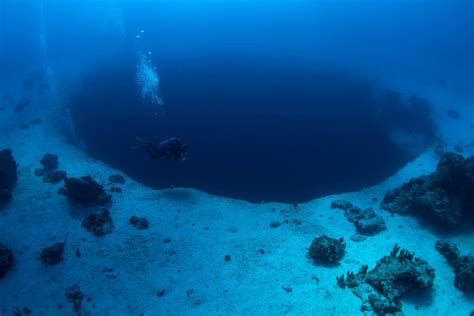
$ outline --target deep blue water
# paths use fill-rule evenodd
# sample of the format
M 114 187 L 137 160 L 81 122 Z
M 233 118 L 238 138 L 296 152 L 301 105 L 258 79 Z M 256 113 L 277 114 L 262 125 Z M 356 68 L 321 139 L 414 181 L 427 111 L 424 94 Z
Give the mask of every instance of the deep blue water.
M 163 97 L 166 101 L 165 113 L 158 118 L 151 116 L 152 111 L 143 106 L 133 86 L 133 64 L 126 58 L 87 77 L 71 99 L 72 114 L 78 134 L 82 137 L 89 152 L 147 185 L 160 188 L 174 186 L 194 187 L 211 193 L 254 201 L 302 202 L 322 195 L 358 189 L 382 181 L 421 151 L 423 146 L 410 151 L 391 140 L 390 133 L 395 130 L 422 136 L 426 145 L 435 138 L 435 129 L 430 118 L 429 104 L 412 103 L 397 99 L 396 92 L 378 91 L 369 79 L 351 76 L 334 70 L 316 69 L 296 63 L 284 64 L 279 60 L 239 59 L 231 58 L 218 60 L 201 58 L 196 60 L 168 60 L 160 69 Z M 190 146 L 189 159 L 183 162 L 150 160 L 144 150 L 130 150 L 137 135 L 157 142 L 177 135 Z

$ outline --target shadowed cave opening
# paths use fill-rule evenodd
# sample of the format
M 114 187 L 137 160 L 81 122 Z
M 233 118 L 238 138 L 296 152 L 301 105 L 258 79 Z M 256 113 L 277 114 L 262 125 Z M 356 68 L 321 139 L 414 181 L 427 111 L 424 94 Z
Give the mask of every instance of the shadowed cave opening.
M 139 97 L 135 80 L 135 65 L 133 61 L 124 61 L 103 66 L 88 74 L 70 98 L 70 108 L 77 135 L 83 142 L 89 154 L 122 171 L 141 183 L 154 188 L 191 187 L 214 194 L 251 201 L 273 201 L 297 203 L 325 195 L 360 189 L 378 183 L 395 172 L 418 154 L 434 139 L 436 132 L 430 116 L 430 104 L 418 96 L 404 96 L 394 91 L 377 89 L 373 82 L 342 73 L 262 60 L 162 60 L 159 68 L 162 95 L 165 105 L 165 113 L 159 117 L 153 116 L 149 105 L 143 104 Z M 190 147 L 189 158 L 185 162 L 151 160 L 143 149 L 131 149 L 137 136 L 156 142 L 175 136 L 184 140 Z

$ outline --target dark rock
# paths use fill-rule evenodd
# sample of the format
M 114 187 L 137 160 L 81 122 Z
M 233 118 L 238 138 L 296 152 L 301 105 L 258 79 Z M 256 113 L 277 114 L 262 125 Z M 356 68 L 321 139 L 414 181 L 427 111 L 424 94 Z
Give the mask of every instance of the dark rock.
M 350 272 L 337 278 L 337 284 L 343 288 L 347 287 L 352 289 L 355 295 L 360 294 L 358 287 L 364 285 L 370 285 L 370 287 L 365 287 L 364 291 L 368 291 L 367 300 L 363 302 L 361 311 L 373 311 L 378 315 L 383 315 L 401 312 L 402 305 L 401 300 L 403 295 L 415 289 L 424 290 L 432 287 L 435 276 L 435 271 L 426 261 L 415 257 L 413 253 L 406 250 L 401 250 L 396 244 L 389 256 L 386 256 L 379 260 L 374 268 L 369 271 L 367 266 L 362 266 L 357 274 Z
M 344 255 L 345 251 L 345 243 L 343 238 L 337 239 L 326 236 L 328 235 L 323 235 L 314 239 L 309 249 L 308 257 L 316 261 L 320 261 L 325 263 L 334 264 L 338 262 Z
M 48 153 L 47 153 L 41 158 L 40 162 L 43 166 L 44 170 L 47 171 L 55 170 L 57 169 L 59 164 L 58 160 L 58 156 L 54 154 Z
M 149 223 L 147 219 L 143 217 L 132 216 L 129 220 L 130 224 L 131 224 L 136 228 L 141 230 L 148 229 L 149 227 Z
M 170 243 L 171 241 L 171 239 L 169 238 L 165 238 L 164 240 L 163 238 L 163 243 Z
M 0 203 L 5 202 L 11 199 L 12 195 L 12 191 L 17 181 L 17 165 L 12 155 L 12 151 L 8 149 L 3 149 L 5 150 L 0 150 Z
M 443 227 L 454 227 L 460 224 L 465 219 L 474 217 L 474 215 L 471 210 L 474 209 L 474 156 L 465 159 L 460 155 L 453 153 L 446 153 L 441 158 L 436 169 L 432 174 L 411 179 L 398 188 L 387 192 L 381 206 L 383 208 L 395 213 L 409 214 L 413 213 Z
M 13 253 L 10 247 L 1 243 L 0 244 L 0 278 L 1 278 L 12 268 L 14 259 Z
M 67 177 L 67 173 L 64 171 L 50 171 L 52 172 L 48 172 L 43 175 L 43 182 L 56 184 L 57 183 L 61 182 L 63 180 Z
M 353 207 L 353 205 L 351 202 L 344 200 L 335 200 L 331 202 L 331 208 L 336 208 L 344 210 L 347 210 Z
M 280 226 L 281 226 L 281 222 L 279 221 L 273 221 L 268 225 L 272 228 L 276 228 Z
M 435 248 L 439 253 L 445 257 L 449 265 L 453 268 L 455 275 L 455 281 L 454 283 L 455 287 L 462 291 L 466 292 L 470 292 L 474 291 L 474 255 L 460 255 L 458 248 L 453 243 L 444 240 L 440 240 L 436 242 Z
M 229 255 L 225 255 L 224 259 L 225 261 L 226 262 L 232 261 L 231 260 L 231 256 Z
M 59 242 L 54 244 L 43 249 L 41 253 L 41 260 L 44 264 L 49 265 L 55 265 L 62 261 L 63 261 L 63 256 L 64 252 L 65 242 Z
M 85 204 L 105 204 L 111 201 L 111 196 L 104 191 L 103 186 L 99 184 L 89 176 L 84 176 L 80 178 L 66 178 L 64 187 L 59 190 L 59 193 L 64 195 L 73 201 L 78 203 Z
M 121 184 L 125 183 L 125 179 L 122 175 L 118 174 L 110 175 L 108 179 L 110 183 Z
M 122 193 L 122 189 L 119 187 L 110 187 L 110 191 L 114 193 Z
M 65 171 L 58 171 L 57 169 L 59 164 L 58 160 L 58 156 L 50 153 L 46 153 L 39 162 L 43 165 L 43 169 L 35 169 L 34 175 L 43 177 L 43 182 L 56 184 L 60 182 L 66 178 L 67 174 Z
M 109 212 L 106 208 L 103 208 L 91 213 L 86 216 L 82 221 L 82 226 L 87 230 L 97 236 L 102 236 L 112 232 L 114 228 L 113 220 Z
M 81 306 L 82 302 L 84 296 L 80 288 L 77 284 L 75 284 L 65 289 L 65 295 L 69 303 L 70 302 L 73 306 L 73 310 L 77 312 L 79 311 Z
M 454 282 L 455 287 L 462 291 L 467 292 L 474 292 L 474 258 L 473 254 L 468 256 L 460 256 L 455 269 L 455 284 Z
M 447 260 L 450 265 L 450 266 L 455 267 L 458 261 L 460 256 L 460 252 L 455 244 L 449 241 L 445 240 L 438 240 L 435 245 L 435 249 Z

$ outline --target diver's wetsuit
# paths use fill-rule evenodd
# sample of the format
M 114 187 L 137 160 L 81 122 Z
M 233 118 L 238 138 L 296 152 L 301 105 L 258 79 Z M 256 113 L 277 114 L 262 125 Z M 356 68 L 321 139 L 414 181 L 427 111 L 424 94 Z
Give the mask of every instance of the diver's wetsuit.
M 144 146 L 152 159 L 169 158 L 173 158 L 177 160 L 185 160 L 187 153 L 188 149 L 187 145 L 178 138 L 171 138 L 162 142 L 157 146 L 153 145 L 152 143 L 147 141 Z

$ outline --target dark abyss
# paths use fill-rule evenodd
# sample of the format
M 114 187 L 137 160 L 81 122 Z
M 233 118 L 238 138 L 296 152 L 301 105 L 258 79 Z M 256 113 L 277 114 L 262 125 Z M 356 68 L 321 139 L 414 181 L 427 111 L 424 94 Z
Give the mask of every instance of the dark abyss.
M 122 171 L 141 183 L 156 188 L 191 187 L 215 194 L 252 201 L 302 202 L 319 196 L 358 189 L 378 183 L 395 172 L 418 153 L 404 150 L 392 142 L 390 135 L 393 130 L 400 130 L 421 136 L 426 144 L 436 135 L 430 116 L 430 107 L 426 101 L 417 97 L 407 99 L 393 91 L 385 92 L 376 91 L 371 82 L 336 72 L 316 70 L 293 64 L 284 64 L 263 60 L 159 60 L 162 95 L 165 103 L 165 114 L 158 119 L 152 116 L 149 106 L 139 100 L 135 78 L 135 60 L 126 60 L 103 67 L 89 74 L 71 97 L 71 110 L 77 133 L 91 155 Z M 190 151 L 186 162 L 150 160 L 145 150 L 131 149 L 137 136 L 156 142 L 175 136 L 181 138 L 189 145 Z

